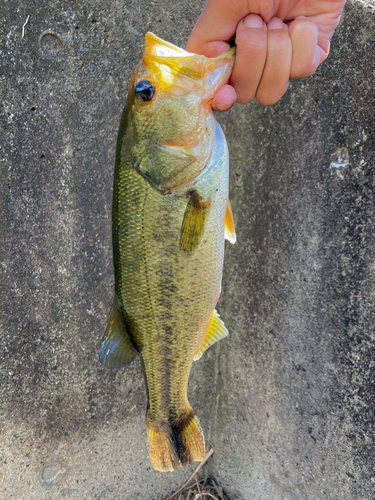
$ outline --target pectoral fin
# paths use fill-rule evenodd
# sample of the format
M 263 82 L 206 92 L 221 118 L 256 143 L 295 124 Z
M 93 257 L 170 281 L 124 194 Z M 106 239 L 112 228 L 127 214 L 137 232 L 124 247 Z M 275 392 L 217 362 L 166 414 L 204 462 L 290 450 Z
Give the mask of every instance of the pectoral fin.
M 195 250 L 202 239 L 206 220 L 208 215 L 208 211 L 211 204 L 211 200 L 204 201 L 196 191 L 192 191 L 183 219 L 180 236 L 180 248 L 190 254 Z
M 103 337 L 99 354 L 99 360 L 104 366 L 115 367 L 120 367 L 125 366 L 131 362 L 136 357 L 137 353 L 134 348 L 125 327 L 118 304 L 118 300 L 116 297 L 107 323 Z
M 224 338 L 228 335 L 228 331 L 216 310 L 215 309 L 212 315 L 207 333 L 205 338 L 201 347 L 194 357 L 194 361 L 200 359 L 204 352 L 212 345 L 218 341 Z
M 233 215 L 231 207 L 230 201 L 228 198 L 227 202 L 225 218 L 225 237 L 230 243 L 234 244 L 236 241 L 236 235 L 234 222 Z

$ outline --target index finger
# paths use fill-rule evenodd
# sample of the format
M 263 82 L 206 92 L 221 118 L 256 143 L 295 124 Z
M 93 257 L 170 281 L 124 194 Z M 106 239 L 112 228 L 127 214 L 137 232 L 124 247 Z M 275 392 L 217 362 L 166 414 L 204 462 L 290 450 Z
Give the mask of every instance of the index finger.
M 204 9 L 188 40 L 187 47 L 187 51 L 213 57 L 229 49 L 228 41 L 235 35 L 237 24 L 248 13 L 245 5 L 241 2 L 229 2 L 226 0 L 208 0 Z

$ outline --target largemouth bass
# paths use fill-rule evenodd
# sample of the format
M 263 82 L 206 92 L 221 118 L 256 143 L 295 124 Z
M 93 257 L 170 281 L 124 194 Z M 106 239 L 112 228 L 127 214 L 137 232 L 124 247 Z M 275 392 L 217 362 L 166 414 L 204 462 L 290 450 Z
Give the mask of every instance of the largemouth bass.
M 191 462 L 203 460 L 205 451 L 204 440 L 199 423 L 187 401 L 187 386 L 193 360 L 198 359 L 208 347 L 228 333 L 215 308 L 220 294 L 225 235 L 231 242 L 235 241 L 234 225 L 228 198 L 228 152 L 223 132 L 213 116 L 210 103 L 217 89 L 227 82 L 233 67 L 235 48 L 213 59 L 195 55 L 162 40 L 148 32 L 141 61 L 132 74 L 128 97 L 121 121 L 117 144 L 113 206 L 113 240 L 115 275 L 115 299 L 104 334 L 99 356 L 102 365 L 115 367 L 126 366 L 139 352 L 144 369 L 148 398 L 146 423 L 151 464 L 158 471 L 171 471 Z

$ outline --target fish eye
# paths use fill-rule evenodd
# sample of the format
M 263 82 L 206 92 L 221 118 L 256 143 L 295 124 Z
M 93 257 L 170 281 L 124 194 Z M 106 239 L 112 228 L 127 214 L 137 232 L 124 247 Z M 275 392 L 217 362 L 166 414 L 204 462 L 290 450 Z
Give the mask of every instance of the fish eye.
M 146 80 L 142 80 L 137 83 L 135 87 L 135 93 L 138 99 L 139 99 L 144 102 L 146 102 L 150 101 L 155 97 L 156 91 L 155 87 L 150 81 Z

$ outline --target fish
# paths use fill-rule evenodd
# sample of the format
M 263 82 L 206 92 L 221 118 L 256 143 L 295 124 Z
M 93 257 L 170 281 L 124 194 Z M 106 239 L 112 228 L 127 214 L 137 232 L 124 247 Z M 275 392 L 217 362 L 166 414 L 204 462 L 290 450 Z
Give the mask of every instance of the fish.
M 194 461 L 201 461 L 206 453 L 202 429 L 187 400 L 188 381 L 193 362 L 201 357 L 208 347 L 229 334 L 215 308 L 221 292 L 225 236 L 233 244 L 236 239 L 232 212 L 228 198 L 229 166 L 227 145 L 222 129 L 215 119 L 211 107 L 214 94 L 230 78 L 235 56 L 235 47 L 213 59 L 190 53 L 148 32 L 145 38 L 145 47 L 141 60 L 132 73 L 127 100 L 121 119 L 117 143 L 114 182 L 112 222 L 115 277 L 115 297 L 100 347 L 99 360 L 105 367 L 124 367 L 140 355 L 145 376 L 148 400 L 146 421 L 149 456 L 154 469 L 163 472 L 176 470 Z

